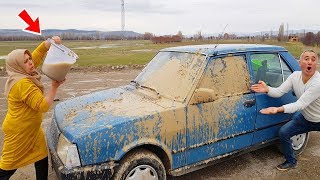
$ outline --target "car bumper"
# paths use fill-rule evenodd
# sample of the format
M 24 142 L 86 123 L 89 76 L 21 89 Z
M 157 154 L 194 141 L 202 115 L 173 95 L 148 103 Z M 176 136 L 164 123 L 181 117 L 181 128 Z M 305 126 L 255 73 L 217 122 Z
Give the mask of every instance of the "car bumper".
M 63 180 L 68 179 L 86 179 L 90 180 L 101 179 L 111 179 L 112 176 L 114 172 L 114 168 L 118 165 L 116 163 L 112 162 L 89 166 L 81 167 L 77 167 L 69 169 L 65 167 L 58 156 L 55 152 L 52 152 L 52 149 L 49 149 L 51 157 L 52 166 L 54 169 L 58 178 L 59 179 Z
M 90 180 L 101 179 L 110 179 L 114 173 L 114 169 L 118 166 L 118 164 L 111 161 L 106 163 L 95 165 L 86 166 L 80 167 L 75 167 L 70 169 L 66 168 L 60 159 L 57 153 L 55 148 L 57 143 L 56 141 L 58 138 L 60 132 L 58 130 L 55 123 L 53 122 L 51 127 L 50 128 L 49 133 L 47 133 L 47 141 L 51 158 L 52 167 L 53 167 L 55 171 L 58 178 L 63 180 L 68 179 L 86 179 Z

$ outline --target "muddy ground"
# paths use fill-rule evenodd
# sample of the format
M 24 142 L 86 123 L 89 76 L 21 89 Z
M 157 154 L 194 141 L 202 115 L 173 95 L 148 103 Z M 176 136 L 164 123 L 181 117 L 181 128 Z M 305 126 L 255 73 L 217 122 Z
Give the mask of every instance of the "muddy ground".
M 312 132 L 309 141 L 308 145 L 303 154 L 298 157 L 298 168 L 287 172 L 280 172 L 274 168 L 275 166 L 283 161 L 283 159 L 276 146 L 272 146 L 249 153 L 206 168 L 186 175 L 174 178 L 173 179 L 181 180 L 186 179 L 234 179 L 288 179 L 292 180 L 309 179 L 320 179 L 320 133 L 316 132 Z M 99 69 L 94 71 L 90 70 L 80 70 L 74 71 L 68 74 L 66 83 L 60 88 L 57 97 L 61 101 L 72 97 L 81 95 L 107 88 L 111 88 L 127 84 L 140 72 L 140 69 L 131 69 L 112 71 L 114 70 L 101 70 Z M 18 169 L 16 173 L 12 176 L 11 180 L 30 179 L 35 179 L 35 173 L 33 165 L 30 165 L 25 167 Z M 0 74 L 0 124 L 2 124 L 7 108 L 7 102 L 3 95 L 3 90 L 6 78 L 6 74 Z M 51 120 L 52 110 L 44 115 L 43 128 L 46 130 Z M 49 180 L 57 180 L 56 175 L 50 167 L 49 172 Z M 45 87 L 48 87 L 50 82 L 48 78 L 43 76 L 43 82 L 45 83 Z M 0 149 L 2 149 L 3 137 L 2 130 L 0 133 Z

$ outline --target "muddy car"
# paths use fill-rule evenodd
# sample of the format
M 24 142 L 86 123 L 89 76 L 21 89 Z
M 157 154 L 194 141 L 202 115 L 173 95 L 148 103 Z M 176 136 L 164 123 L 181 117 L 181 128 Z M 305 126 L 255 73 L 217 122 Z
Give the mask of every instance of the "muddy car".
M 166 179 L 167 175 L 178 176 L 243 153 L 276 143 L 278 139 L 278 129 L 289 120 L 292 114 L 263 115 L 259 113 L 260 109 L 271 106 L 279 106 L 296 101 L 295 93 L 290 92 L 279 98 L 272 98 L 263 93 L 255 93 L 250 90 L 250 85 L 260 80 L 265 81 L 269 86 L 278 87 L 294 71 L 299 69 L 298 63 L 290 53 L 282 47 L 267 45 L 233 44 L 234 45 L 201 45 L 176 47 L 160 50 L 150 62 L 130 84 L 122 87 L 100 91 L 67 100 L 56 105 L 51 126 L 47 133 L 48 143 L 54 169 L 60 179 Z M 308 133 L 292 137 L 295 152 L 300 154 L 306 145 L 308 138 Z

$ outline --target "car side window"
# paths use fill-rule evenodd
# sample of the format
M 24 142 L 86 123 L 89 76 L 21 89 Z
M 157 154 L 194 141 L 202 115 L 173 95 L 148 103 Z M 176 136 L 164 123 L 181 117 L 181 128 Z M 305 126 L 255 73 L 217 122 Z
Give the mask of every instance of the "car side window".
M 281 61 L 278 54 L 274 53 L 263 53 L 259 54 L 251 54 L 251 62 L 254 75 L 254 80 L 257 84 L 259 80 L 263 81 L 268 85 L 272 87 L 276 87 L 280 86 L 283 81 L 283 75 L 281 65 L 286 63 L 284 63 L 280 64 Z
M 250 92 L 250 77 L 246 60 L 244 55 L 230 56 L 231 55 L 223 57 L 212 59 L 208 64 L 206 68 L 202 78 L 197 88 L 203 88 L 212 89 L 218 97 L 224 97 L 233 95 L 242 94 Z
M 285 81 L 289 76 L 290 75 L 292 74 L 292 71 L 289 67 L 284 61 L 284 60 L 281 59 L 281 63 L 283 71 L 283 75 L 284 77 L 283 81 Z

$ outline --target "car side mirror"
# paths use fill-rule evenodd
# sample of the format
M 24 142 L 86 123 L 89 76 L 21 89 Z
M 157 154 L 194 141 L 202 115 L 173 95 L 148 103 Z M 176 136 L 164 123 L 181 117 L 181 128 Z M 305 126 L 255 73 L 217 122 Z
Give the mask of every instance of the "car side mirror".
M 190 103 L 192 104 L 196 104 L 203 103 L 212 102 L 218 99 L 218 96 L 213 89 L 203 88 L 198 88 L 200 89 L 196 89 L 191 99 Z

